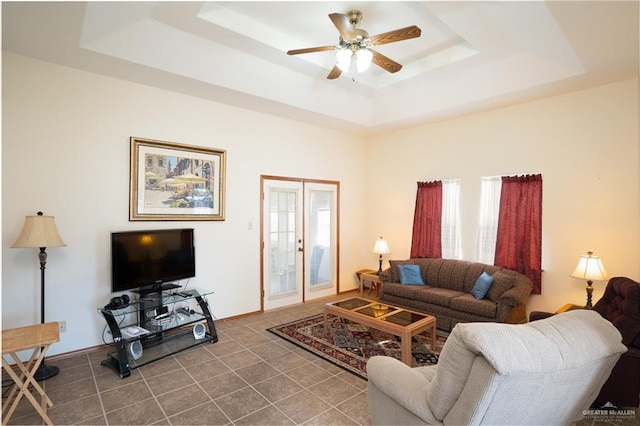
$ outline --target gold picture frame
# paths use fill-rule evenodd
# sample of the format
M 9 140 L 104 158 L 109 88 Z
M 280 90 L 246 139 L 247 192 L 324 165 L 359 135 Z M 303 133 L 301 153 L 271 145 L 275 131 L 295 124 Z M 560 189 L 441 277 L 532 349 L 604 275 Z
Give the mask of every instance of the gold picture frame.
M 135 137 L 130 137 L 130 196 L 129 221 L 218 221 L 225 220 L 225 194 L 226 150 L 195 146 Z

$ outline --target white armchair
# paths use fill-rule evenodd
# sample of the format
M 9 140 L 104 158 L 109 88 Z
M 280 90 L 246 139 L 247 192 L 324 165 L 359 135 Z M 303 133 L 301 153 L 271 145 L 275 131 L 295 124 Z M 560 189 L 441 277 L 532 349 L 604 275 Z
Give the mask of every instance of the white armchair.
M 577 310 L 527 324 L 469 323 L 456 325 L 444 346 L 437 365 L 424 367 L 412 368 L 391 357 L 375 356 L 367 362 L 369 411 L 373 425 L 451 424 L 456 425 L 481 424 L 501 425 L 534 424 L 568 424 L 581 419 L 583 410 L 588 409 L 620 356 L 626 350 L 619 332 L 612 324 L 591 310 Z

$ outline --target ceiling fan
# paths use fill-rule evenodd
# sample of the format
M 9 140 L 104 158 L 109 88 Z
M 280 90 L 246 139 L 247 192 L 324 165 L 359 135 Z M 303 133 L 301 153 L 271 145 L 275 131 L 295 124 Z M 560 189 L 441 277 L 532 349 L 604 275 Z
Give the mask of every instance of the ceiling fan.
M 344 71 L 361 72 L 368 68 L 371 62 L 391 73 L 397 72 L 401 69 L 402 65 L 372 49 L 372 47 L 414 38 L 420 37 L 422 31 L 415 25 L 376 35 L 371 36 L 364 30 L 355 26 L 362 20 L 363 13 L 357 10 L 351 10 L 345 14 L 335 13 L 329 14 L 329 17 L 338 30 L 340 35 L 338 44 L 334 45 L 288 50 L 287 55 L 293 55 L 333 50 L 337 51 L 337 62 L 328 75 L 327 79 L 337 79 Z

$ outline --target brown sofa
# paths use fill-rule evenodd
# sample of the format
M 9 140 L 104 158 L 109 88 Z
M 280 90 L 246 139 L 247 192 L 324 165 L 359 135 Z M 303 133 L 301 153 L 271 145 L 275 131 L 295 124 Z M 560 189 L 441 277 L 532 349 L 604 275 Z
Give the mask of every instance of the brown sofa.
M 523 323 L 527 322 L 525 303 L 532 289 L 531 280 L 523 274 L 507 269 L 491 265 L 460 260 L 428 258 L 405 260 L 390 260 L 390 267 L 381 273 L 380 278 L 383 283 L 380 293 L 380 301 L 401 307 L 431 314 L 437 318 L 437 328 L 449 331 L 459 322 L 484 322 Z M 418 265 L 425 285 L 400 284 L 399 265 Z M 476 299 L 470 292 L 483 272 L 492 276 L 494 281 L 484 298 Z

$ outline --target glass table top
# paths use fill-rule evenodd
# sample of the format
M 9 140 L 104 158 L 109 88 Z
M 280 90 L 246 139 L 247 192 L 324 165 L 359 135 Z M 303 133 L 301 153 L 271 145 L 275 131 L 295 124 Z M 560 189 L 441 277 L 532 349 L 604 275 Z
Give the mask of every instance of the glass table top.
M 371 304 L 371 301 L 366 300 L 357 298 L 352 298 L 332 303 L 332 305 L 340 307 L 344 309 L 351 310 L 364 306 Z
M 429 315 L 410 311 L 390 305 L 369 300 L 357 298 L 352 298 L 328 304 L 379 320 L 389 322 L 403 326 L 409 325 L 428 317 Z

